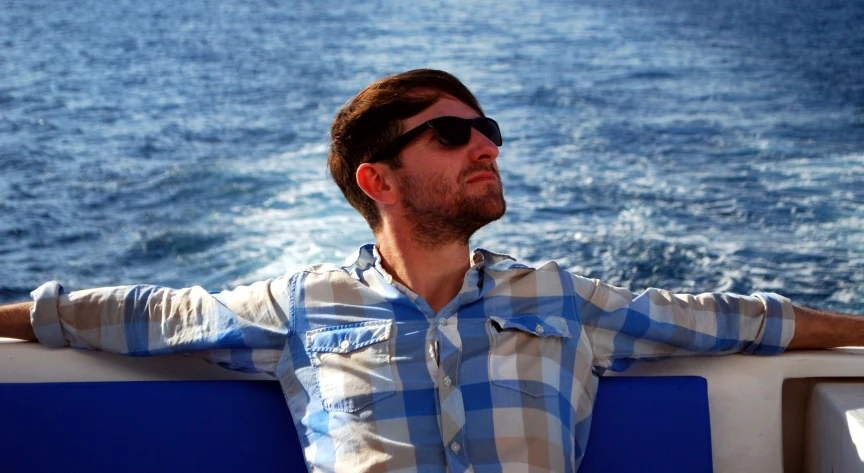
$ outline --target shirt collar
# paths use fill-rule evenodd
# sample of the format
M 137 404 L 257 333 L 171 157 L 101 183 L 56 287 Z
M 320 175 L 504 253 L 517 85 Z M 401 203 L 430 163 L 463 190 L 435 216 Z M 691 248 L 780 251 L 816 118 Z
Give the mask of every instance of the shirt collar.
M 505 261 L 516 261 L 514 258 L 506 254 L 493 252 L 482 248 L 478 248 L 473 251 L 470 260 L 472 268 L 481 269 L 485 267 L 493 266 Z
M 367 244 L 362 246 L 346 258 L 344 265 L 347 268 L 356 268 L 362 271 L 367 269 L 372 266 L 375 266 L 380 257 L 374 244 Z
M 392 277 L 384 271 L 381 262 L 381 257 L 376 245 L 371 243 L 362 246 L 348 257 L 345 261 L 345 267 L 354 267 L 362 271 L 372 267 L 379 268 L 388 281 L 392 282 Z M 508 261 L 516 261 L 514 258 L 506 254 L 493 252 L 482 248 L 477 248 L 471 253 L 469 262 L 472 269 L 481 269 L 485 267 L 494 266 L 500 263 Z
M 375 244 L 365 244 L 346 259 L 344 269 L 352 273 L 371 288 L 382 293 L 396 291 L 419 307 L 429 317 L 437 316 L 424 300 L 409 289 L 396 281 L 384 268 L 382 264 L 382 259 Z M 461 305 L 477 299 L 481 294 L 486 277 L 483 273 L 487 270 L 502 271 L 513 265 L 518 265 L 514 259 L 507 255 L 493 252 L 483 249 L 476 249 L 471 253 L 469 262 L 471 266 L 464 278 L 462 288 L 456 298 L 445 306 L 444 310 L 454 304 Z M 490 289 L 494 284 L 488 285 Z

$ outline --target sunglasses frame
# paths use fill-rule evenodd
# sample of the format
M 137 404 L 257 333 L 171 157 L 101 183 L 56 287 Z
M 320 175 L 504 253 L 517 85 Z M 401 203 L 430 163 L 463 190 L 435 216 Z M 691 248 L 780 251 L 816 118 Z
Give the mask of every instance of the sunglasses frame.
M 470 140 L 470 127 L 476 129 L 482 134 L 492 141 L 497 146 L 501 146 L 503 142 L 499 125 L 495 120 L 487 117 L 479 117 L 470 119 L 452 116 L 442 116 L 427 121 L 401 135 L 381 150 L 375 153 L 367 162 L 373 163 L 388 159 L 394 156 L 412 141 L 425 132 L 427 128 L 432 130 L 439 143 L 444 146 L 461 146 L 467 144 Z M 462 122 L 468 122 L 468 140 L 462 143 L 449 143 L 446 137 L 442 137 L 436 127 L 436 121 L 449 120 L 457 119 Z M 497 131 L 497 143 L 494 138 L 487 135 L 478 125 L 480 123 L 487 124 L 491 123 Z

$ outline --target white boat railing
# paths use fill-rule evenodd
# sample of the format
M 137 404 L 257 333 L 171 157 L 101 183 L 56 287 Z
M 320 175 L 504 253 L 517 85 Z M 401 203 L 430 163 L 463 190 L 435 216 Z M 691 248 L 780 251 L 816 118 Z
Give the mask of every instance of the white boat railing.
M 864 347 L 848 347 L 828 350 L 792 351 L 773 357 L 754 356 L 692 357 L 637 364 L 622 375 L 627 376 L 668 376 L 695 375 L 707 378 L 714 468 L 717 473 L 747 472 L 780 473 L 820 472 L 815 460 L 826 453 L 812 452 L 816 442 L 809 438 L 807 419 L 814 387 L 830 381 L 862 382 L 861 397 L 864 408 Z M 851 435 L 847 430 L 843 435 Z

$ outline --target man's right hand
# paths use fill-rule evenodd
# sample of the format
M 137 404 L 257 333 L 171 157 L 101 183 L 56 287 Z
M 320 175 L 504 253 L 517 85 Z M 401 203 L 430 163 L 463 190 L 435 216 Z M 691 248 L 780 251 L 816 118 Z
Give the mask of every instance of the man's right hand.
M 23 302 L 19 303 L 0 305 L 0 337 L 36 341 L 36 337 L 31 324 L 30 313 L 33 302 Z

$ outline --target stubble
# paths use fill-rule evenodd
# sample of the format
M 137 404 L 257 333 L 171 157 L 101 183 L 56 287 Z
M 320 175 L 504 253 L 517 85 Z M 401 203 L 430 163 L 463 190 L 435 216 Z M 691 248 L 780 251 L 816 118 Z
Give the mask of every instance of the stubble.
M 415 241 L 424 249 L 436 249 L 451 243 L 467 244 L 471 236 L 485 225 L 502 217 L 506 210 L 500 176 L 496 168 L 490 164 L 476 163 L 461 172 L 454 183 L 439 173 L 420 176 L 403 175 L 399 177 L 399 184 L 402 191 L 402 204 Z M 470 175 L 485 171 L 493 172 L 498 178 L 495 182 L 482 183 L 482 188 L 470 193 L 464 179 Z

